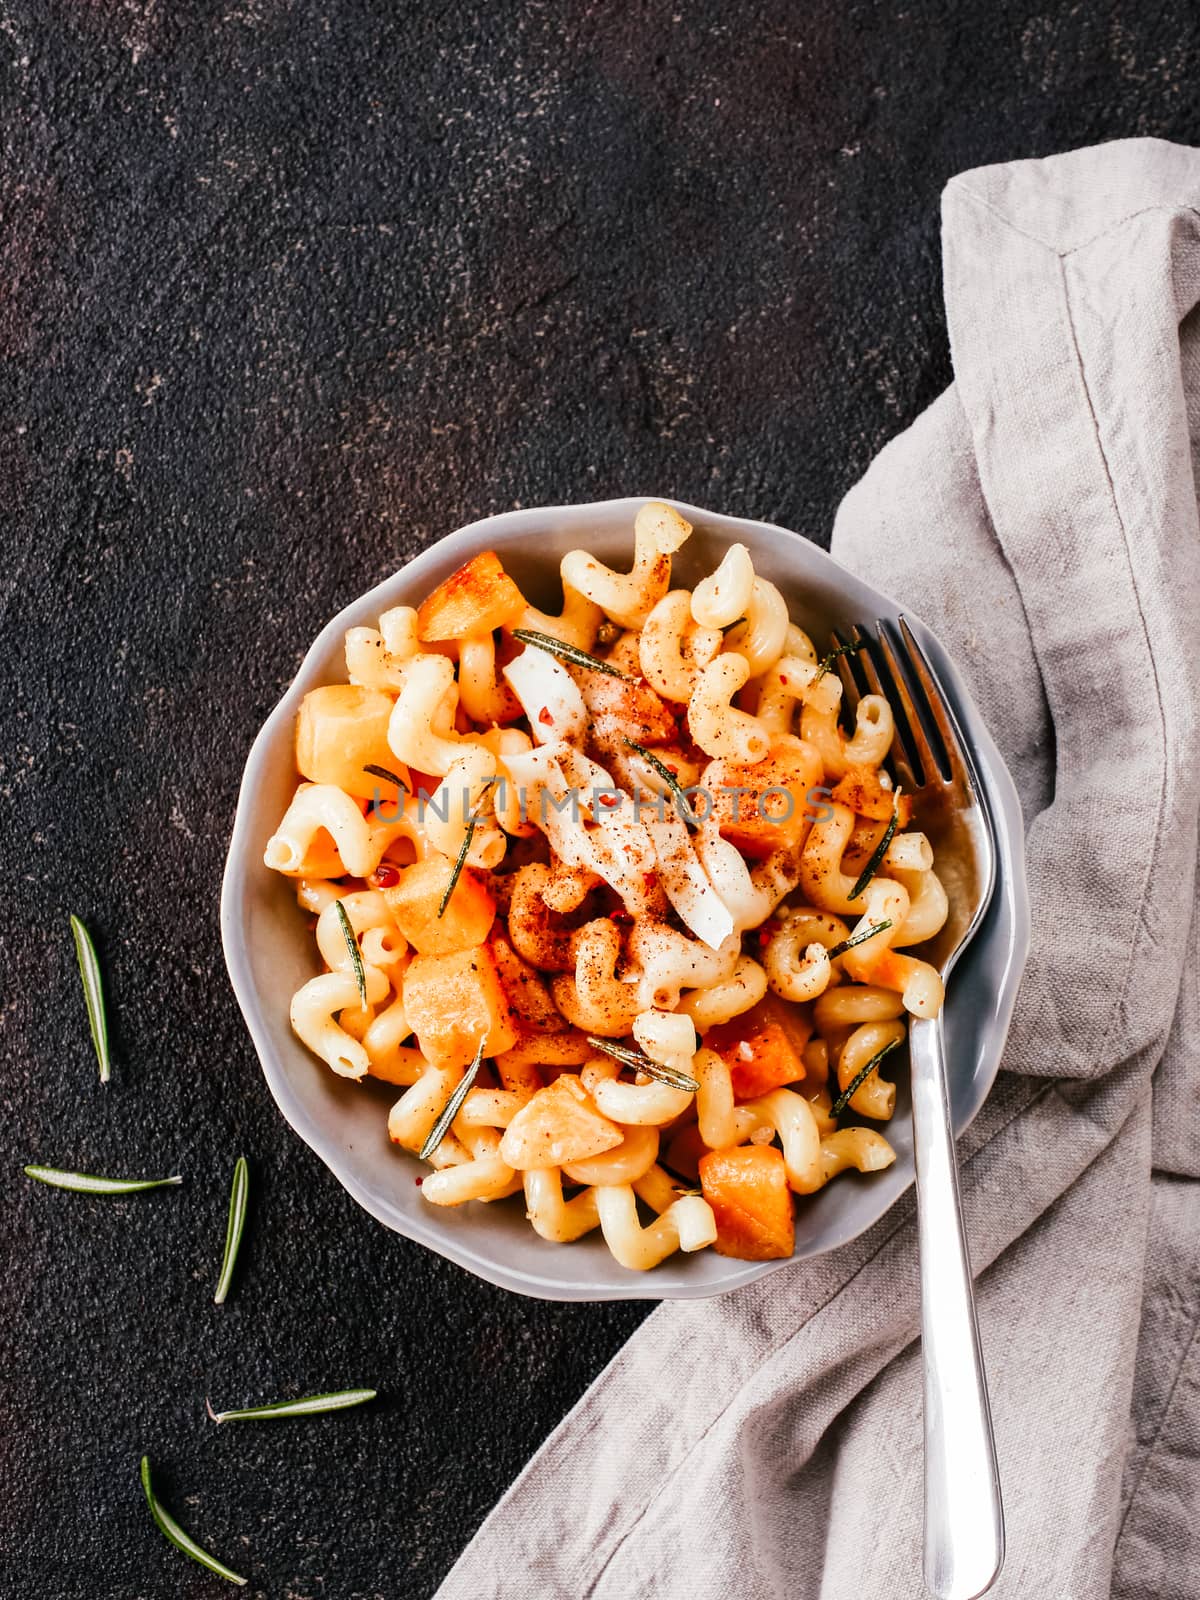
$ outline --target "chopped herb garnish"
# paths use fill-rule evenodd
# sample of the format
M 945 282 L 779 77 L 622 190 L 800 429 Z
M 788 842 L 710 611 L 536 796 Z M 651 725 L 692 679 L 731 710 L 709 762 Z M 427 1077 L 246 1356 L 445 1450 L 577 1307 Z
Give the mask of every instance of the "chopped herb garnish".
M 663 762 L 648 749 L 630 738 L 624 737 L 624 744 L 647 762 L 647 763 L 667 785 L 678 813 L 683 821 L 690 826 L 697 826 L 699 821 L 675 775 Z
M 84 923 L 72 913 L 70 920 L 82 983 L 92 1039 L 99 1067 L 100 1082 L 105 1085 L 110 1079 L 110 1057 L 105 1006 L 98 958 L 90 935 Z
M 840 1115 L 865 1081 L 878 1067 L 884 1058 L 899 1046 L 902 1040 L 894 1039 L 877 1052 L 856 1075 L 846 1089 L 841 1092 L 830 1108 L 830 1116 L 835 1117 Z
M 83 1193 L 109 1195 L 124 1194 L 182 1184 L 182 1175 L 173 1175 L 165 1178 L 138 1180 L 117 1179 L 27 1164 L 23 1170 L 27 1176 L 52 1187 Z
M 405 793 L 409 793 L 407 786 L 395 773 L 380 765 L 372 764 L 366 764 L 362 770 L 393 785 Z
M 231 1283 L 246 1219 L 248 1195 L 248 1166 L 245 1156 L 240 1156 L 235 1164 L 230 1199 L 224 1255 L 218 1283 L 214 1295 L 214 1304 L 223 1305 Z
M 448 882 L 439 904 L 437 914 L 439 919 L 443 916 L 460 878 L 465 866 L 477 824 L 480 819 L 477 813 L 472 812 L 468 820 L 463 839 Z M 488 788 L 497 781 L 495 775 L 485 780 L 484 789 Z
M 420 1158 L 426 1160 L 430 1158 L 445 1137 L 478 1073 L 483 1057 L 486 1036 L 480 1038 L 474 1059 L 453 1091 L 420 1150 Z
M 367 996 L 365 970 L 361 952 L 358 941 L 342 900 L 339 898 L 335 903 L 337 915 L 349 954 L 362 1008 L 366 1010 Z
M 829 652 L 818 664 L 816 676 L 812 681 L 816 682 L 829 672 L 835 660 L 839 658 L 856 652 L 863 647 L 858 643 L 842 644 Z
M 148 1456 L 142 1456 L 140 1470 L 141 1483 L 152 1517 L 159 1530 L 167 1540 L 195 1561 L 219 1576 L 239 1586 L 246 1586 L 247 1580 L 222 1563 L 199 1546 L 174 1520 L 158 1502 L 152 1488 Z
M 896 789 L 891 817 L 884 833 L 847 898 L 854 901 L 865 889 L 879 870 L 896 830 L 899 818 L 899 805 L 900 791 Z
M 592 1047 L 620 1062 L 674 1088 L 691 1093 L 698 1091 L 700 1084 L 688 1075 L 650 1059 L 642 1053 L 629 1047 L 604 1038 L 588 1035 L 586 1040 Z
M 265 1420 L 328 1413 L 361 1405 L 375 1399 L 378 1391 L 365 1388 L 315 1394 L 290 1401 L 276 1402 L 258 1406 L 215 1412 L 206 1400 L 206 1410 L 211 1420 L 218 1424 L 230 1421 Z
M 601 673 L 628 682 L 634 681 L 608 662 L 600 659 L 577 647 L 548 635 L 536 631 L 518 628 L 513 630 L 513 637 L 525 644 L 543 650 L 572 665 Z
M 831 960 L 862 944 L 875 935 L 892 927 L 892 919 L 885 919 L 858 932 L 828 949 L 827 956 Z

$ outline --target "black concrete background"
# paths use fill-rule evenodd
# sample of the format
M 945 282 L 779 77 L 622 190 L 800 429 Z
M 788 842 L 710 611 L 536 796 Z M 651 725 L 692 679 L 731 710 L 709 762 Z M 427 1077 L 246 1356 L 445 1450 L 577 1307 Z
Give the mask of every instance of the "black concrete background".
M 646 1306 L 551 1306 L 499 1293 L 376 1226 L 286 1129 L 269 1101 L 227 985 L 217 934 L 217 886 L 247 745 L 324 619 L 432 539 L 474 517 L 511 506 L 654 490 L 785 523 L 825 542 L 839 496 L 950 377 L 939 290 L 938 194 L 953 171 L 1129 134 L 1198 136 L 1196 10 L 1138 0 L 1091 7 L 813 3 L 434 4 L 231 1 L 230 8 L 89 0 L 29 8 L 18 0 L 0 20 L 4 155 L 0 179 L 0 486 L 5 676 L 0 760 L 8 871 L 3 897 L 3 1212 L 10 1233 L 0 1304 L 0 1595 L 68 1600 L 228 1593 L 158 1538 L 142 1504 L 136 1464 L 149 1451 L 165 1498 L 195 1535 L 279 1600 L 426 1597 L 524 1461 L 639 1321 Z M 376 1407 L 335 1418 L 217 1431 L 201 1409 L 365 1382 L 385 1391 Z M 74 909 L 97 931 L 115 1033 L 115 1081 L 97 1086 L 66 919 Z M 24 1160 L 124 1174 L 186 1173 L 186 1187 L 115 1202 L 52 1193 L 19 1176 Z M 253 1218 L 234 1295 L 222 1311 L 211 1306 L 232 1162 L 244 1150 L 253 1164 Z

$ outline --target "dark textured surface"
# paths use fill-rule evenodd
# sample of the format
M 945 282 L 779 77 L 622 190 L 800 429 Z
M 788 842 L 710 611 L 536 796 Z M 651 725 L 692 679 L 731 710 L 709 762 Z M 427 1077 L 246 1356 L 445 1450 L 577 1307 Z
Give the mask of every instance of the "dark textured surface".
M 475 516 L 514 505 L 653 490 L 794 526 L 823 541 L 843 490 L 950 376 L 939 294 L 937 194 L 956 169 L 1128 134 L 1200 135 L 1195 9 L 1134 1 L 1092 8 L 742 4 L 328 6 L 253 0 L 229 9 L 95 0 L 5 11 L 0 43 L 6 153 L 0 172 L 0 502 L 6 510 L 2 786 L 10 868 L 4 900 L 4 1211 L 11 1233 L 1 1306 L 0 1514 L 4 1600 L 211 1595 L 227 1590 L 160 1541 L 141 1502 L 136 1461 L 149 1450 L 166 1500 L 195 1535 L 252 1577 L 252 1593 L 297 1600 L 425 1597 L 530 1453 L 638 1322 L 644 1306 L 546 1306 L 497 1292 L 376 1226 L 283 1126 L 270 1103 L 226 983 L 216 927 L 219 876 L 246 747 L 321 622 L 427 542 Z M 202 1417 L 205 1394 L 225 1405 L 361 1382 L 379 1385 L 387 1401 L 343 1417 L 218 1431 Z M 97 1086 L 67 928 L 72 909 L 96 928 L 115 1027 L 115 1081 Z M 118 1173 L 185 1172 L 186 1187 L 114 1202 L 59 1195 L 16 1176 L 25 1159 Z M 230 1304 L 211 1307 L 231 1167 L 240 1150 L 253 1161 L 253 1223 Z

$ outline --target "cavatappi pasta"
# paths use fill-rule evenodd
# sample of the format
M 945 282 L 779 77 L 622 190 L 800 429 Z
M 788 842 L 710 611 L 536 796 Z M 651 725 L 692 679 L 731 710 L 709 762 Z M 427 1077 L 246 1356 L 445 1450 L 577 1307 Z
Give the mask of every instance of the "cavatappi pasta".
M 293 879 L 299 906 L 311 916 L 322 970 L 292 997 L 294 1031 L 335 1074 L 399 1087 L 387 1124 L 390 1139 L 431 1163 L 420 1192 L 431 1205 L 521 1198 L 536 1233 L 561 1244 L 598 1229 L 621 1265 L 644 1271 L 679 1249 L 763 1260 L 792 1253 L 795 1203 L 848 1169 L 875 1172 L 895 1159 L 879 1129 L 893 1114 L 897 1092 L 879 1068 L 906 1035 L 906 1015 L 934 1016 L 943 1001 L 938 972 L 908 951 L 939 931 L 948 909 L 929 844 L 883 766 L 894 732 L 887 702 L 865 695 L 848 730 L 840 717 L 842 687 L 740 544 L 693 591 L 672 587 L 672 557 L 692 531 L 673 508 L 651 501 L 637 513 L 631 571 L 617 573 L 583 550 L 564 557 L 562 613 L 535 611 L 491 551 L 475 556 L 415 609 L 399 606 L 346 636 L 348 680 L 307 694 L 295 732 L 299 787 L 265 852 L 266 864 Z

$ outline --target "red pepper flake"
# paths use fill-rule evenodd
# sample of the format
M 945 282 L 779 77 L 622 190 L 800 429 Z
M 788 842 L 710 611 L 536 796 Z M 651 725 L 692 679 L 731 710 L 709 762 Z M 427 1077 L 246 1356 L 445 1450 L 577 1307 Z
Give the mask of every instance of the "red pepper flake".
M 781 673 L 779 681 L 782 686 L 786 686 L 789 684 L 789 680 L 787 676 Z
M 543 707 L 538 714 L 538 720 L 540 724 L 548 726 L 553 726 L 553 717 L 548 707 Z
M 423 1183 L 423 1177 L 419 1176 L 414 1179 L 416 1187 L 421 1187 Z
M 644 888 L 648 891 L 654 888 L 658 881 L 656 872 L 652 871 L 644 873 Z
M 400 882 L 400 873 L 398 868 L 388 862 L 381 862 L 374 873 L 369 876 L 367 881 L 372 888 L 383 889 L 393 887 Z
M 603 806 L 611 808 L 620 804 L 620 795 L 602 794 L 599 797 L 599 803 Z

